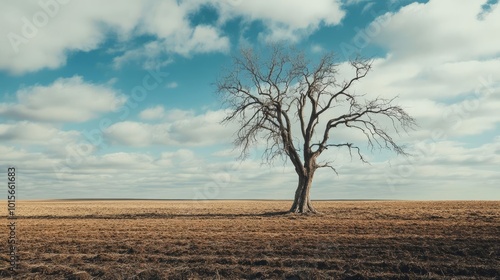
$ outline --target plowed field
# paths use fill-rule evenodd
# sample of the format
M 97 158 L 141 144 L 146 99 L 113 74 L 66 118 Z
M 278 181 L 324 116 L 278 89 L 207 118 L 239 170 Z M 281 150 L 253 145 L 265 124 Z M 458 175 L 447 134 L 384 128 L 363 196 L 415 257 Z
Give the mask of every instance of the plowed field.
M 388 202 L 319 201 L 314 204 L 321 214 L 304 216 L 281 213 L 290 207 L 291 201 L 212 201 L 206 202 L 178 201 L 22 201 L 17 204 L 17 220 L 18 266 L 15 272 L 9 271 L 7 241 L 8 237 L 7 220 L 4 214 L 5 229 L 0 232 L 0 238 L 4 243 L 0 264 L 0 276 L 4 278 L 25 279 L 454 279 L 500 279 L 500 202 Z

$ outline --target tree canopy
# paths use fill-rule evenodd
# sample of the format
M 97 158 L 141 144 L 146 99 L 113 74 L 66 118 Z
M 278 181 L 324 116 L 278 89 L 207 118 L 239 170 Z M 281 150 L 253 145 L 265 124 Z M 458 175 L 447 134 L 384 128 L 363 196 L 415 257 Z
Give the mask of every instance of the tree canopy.
M 217 82 L 217 90 L 229 112 L 223 122 L 236 122 L 239 127 L 235 135 L 235 144 L 242 148 L 242 156 L 248 155 L 249 149 L 261 141 L 265 141 L 264 159 L 269 162 L 280 156 L 285 156 L 292 163 L 299 178 L 294 201 L 290 211 L 298 213 L 316 212 L 311 203 L 309 193 L 315 171 L 320 168 L 331 168 L 336 172 L 335 167 L 328 161 L 319 163 L 317 159 L 327 148 L 334 147 L 348 149 L 352 157 L 353 151 L 362 161 L 367 162 L 358 144 L 347 141 L 332 141 L 332 136 L 337 128 L 346 128 L 362 132 L 369 147 L 393 150 L 396 154 L 407 155 L 403 145 L 398 144 L 391 134 L 414 128 L 417 122 L 401 107 L 394 104 L 395 98 L 368 98 L 366 94 L 359 94 L 352 90 L 354 86 L 372 70 L 372 62 L 366 59 L 358 58 L 351 60 L 349 64 L 353 74 L 348 78 L 339 77 L 339 64 L 332 53 L 325 54 L 315 64 L 308 60 L 303 53 L 286 47 L 276 45 L 271 47 L 270 55 L 262 57 L 252 49 L 242 49 L 240 55 L 234 57 L 232 66 Z M 388 120 L 391 128 L 381 125 L 382 119 Z

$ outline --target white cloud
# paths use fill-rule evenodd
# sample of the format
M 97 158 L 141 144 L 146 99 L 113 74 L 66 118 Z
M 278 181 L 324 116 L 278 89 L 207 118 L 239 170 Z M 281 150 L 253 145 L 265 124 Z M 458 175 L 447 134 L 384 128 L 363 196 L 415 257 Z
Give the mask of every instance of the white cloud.
M 166 88 L 173 89 L 178 87 L 178 83 L 176 82 L 171 82 L 167 84 L 166 87 Z
M 131 146 L 142 147 L 153 145 L 202 146 L 225 143 L 231 142 L 232 127 L 221 125 L 220 122 L 224 116 L 224 111 L 209 111 L 201 115 L 195 115 L 188 111 L 177 110 L 165 112 L 165 121 L 157 124 L 152 124 L 128 121 L 116 123 L 112 125 L 105 131 L 105 135 L 108 140 L 115 144 Z
M 293 41 L 297 41 L 317 30 L 322 24 L 327 25 L 338 25 L 345 16 L 345 11 L 342 9 L 340 1 L 320 0 L 315 1 L 313 6 L 309 2 L 297 0 L 286 0 L 268 1 L 264 0 L 246 1 L 239 2 L 238 5 L 231 5 L 224 2 L 211 0 L 211 2 L 218 8 L 221 14 L 221 22 L 236 17 L 242 17 L 248 21 L 261 21 L 267 29 L 261 34 L 261 38 L 265 41 L 281 41 L 286 40 Z
M 163 106 L 159 105 L 154 107 L 153 107 L 143 110 L 139 115 L 140 118 L 144 120 L 151 120 L 160 119 L 164 117 L 165 113 Z
M 3 169 L 8 167 L 6 166 L 14 166 L 19 170 L 24 169 L 22 173 L 29 174 L 30 172 L 34 172 L 38 174 L 37 179 L 42 181 L 51 180 L 46 177 L 53 177 L 52 173 L 53 171 L 51 167 L 58 161 L 44 153 L 38 152 L 28 151 L 25 149 L 19 149 L 12 146 L 0 145 L 0 154 L 2 155 L 0 158 L 0 166 Z M 33 184 L 33 181 L 27 175 L 22 179 L 29 184 Z
M 166 113 L 166 120 L 170 122 L 173 122 L 186 119 L 190 119 L 194 117 L 195 116 L 194 112 L 190 110 L 172 109 Z
M 241 152 L 239 149 L 235 148 L 229 148 L 231 149 L 226 149 L 214 152 L 214 153 L 210 154 L 215 157 L 228 158 L 236 158 L 240 156 Z
M 85 82 L 80 76 L 76 76 L 69 78 L 60 78 L 50 85 L 46 86 L 39 85 L 23 88 L 17 91 L 16 95 L 17 99 L 17 103 L 0 103 L 0 115 L 6 117 L 27 120 L 55 122 L 83 122 L 95 118 L 101 114 L 117 110 L 121 106 L 125 103 L 126 98 L 107 86 L 89 83 Z
M 21 147 L 26 148 L 30 151 L 34 150 L 43 152 L 44 157 L 49 157 L 53 160 L 66 160 L 71 161 L 75 159 L 75 156 L 79 158 L 88 156 L 94 153 L 98 147 L 87 142 L 80 131 L 73 130 L 65 131 L 49 124 L 24 121 L 5 124 L 0 124 L 0 139 L 2 143 L 11 145 L 14 147 Z
M 500 55 L 499 49 L 500 41 L 499 36 L 492 36 L 500 27 L 500 9 L 494 9 L 481 20 L 477 19 L 482 10 L 481 6 L 486 1 L 478 0 L 456 0 L 432 0 L 427 3 L 413 3 L 403 8 L 397 12 L 384 15 L 384 22 L 389 22 L 373 40 L 379 44 L 389 49 L 391 54 L 400 59 L 413 61 L 418 60 L 422 63 L 433 64 L 444 62 L 464 61 L 489 58 Z M 453 7 L 453 13 L 449 12 L 450 7 Z
M 171 124 L 170 131 L 174 139 L 179 143 L 195 143 L 207 145 L 210 144 L 220 144 L 232 142 L 232 136 L 234 132 L 234 127 L 222 125 L 220 123 L 227 113 L 222 110 L 218 111 L 209 111 L 201 115 L 197 115 L 191 118 L 179 119 Z
M 311 51 L 314 53 L 321 53 L 325 52 L 325 48 L 319 44 L 313 44 L 311 47 Z
M 65 65 L 68 53 L 76 51 L 90 51 L 98 48 L 110 33 L 118 35 L 119 40 L 126 41 L 137 36 L 152 35 L 158 39 L 136 50 L 129 50 L 114 61 L 115 67 L 119 67 L 128 60 L 147 56 L 144 66 L 150 68 L 160 65 L 168 64 L 169 59 L 160 58 L 163 53 L 177 53 L 188 55 L 198 52 L 228 51 L 229 41 L 214 26 L 191 26 L 188 18 L 190 13 L 200 5 L 172 0 L 162 1 L 146 0 L 148 1 L 134 0 L 128 1 L 126 6 L 119 0 L 111 0 L 104 3 L 95 0 L 81 1 L 68 1 L 48 0 L 46 1 L 26 1 L 22 3 L 9 1 L 0 3 L 0 34 L 7 34 L 7 40 L 0 41 L 0 69 L 16 74 L 36 71 L 47 68 L 54 69 Z
M 259 155 L 243 162 L 220 160 L 214 157 L 204 158 L 193 151 L 184 148 L 155 155 L 122 152 L 99 155 L 88 155 L 68 166 L 64 157 L 49 157 L 43 154 L 0 145 L 0 167 L 16 164 L 23 179 L 24 198 L 85 197 L 103 197 L 196 198 L 289 198 L 293 196 L 296 180 L 293 169 L 290 164 L 273 166 L 261 165 Z M 317 173 L 312 190 L 313 199 L 326 198 L 367 198 L 432 199 L 498 199 L 499 194 L 496 184 L 500 178 L 497 169 L 500 162 L 500 138 L 493 142 L 476 148 L 469 148 L 462 143 L 447 141 L 443 141 L 428 145 L 418 157 L 391 161 L 391 166 L 386 162 L 375 161 L 368 165 L 343 157 L 339 163 L 339 176 L 326 169 Z M 221 151 L 221 155 L 230 156 L 229 151 Z M 141 193 L 136 192 L 138 183 L 141 187 Z M 471 183 L 475 191 L 471 194 Z
M 193 31 L 188 34 L 176 35 L 180 37 L 175 40 L 169 40 L 168 38 L 164 41 L 167 47 L 167 49 L 174 52 L 188 57 L 192 52 L 198 53 L 219 52 L 225 52 L 229 51 L 229 38 L 221 36 L 220 32 L 216 28 L 211 26 L 200 25 L 195 27 Z
M 168 145 L 171 141 L 168 132 L 168 126 L 164 125 L 155 125 L 129 121 L 125 121 L 123 122 L 115 123 L 105 130 L 105 136 L 114 143 L 131 146 L 142 147 L 153 145 Z
M 95 49 L 103 42 L 108 31 L 112 30 L 124 38 L 128 37 L 142 14 L 142 1 L 133 0 L 124 5 L 119 1 L 113 0 L 102 3 L 98 1 L 48 1 L 25 1 L 21 4 L 17 2 L 5 1 L 0 2 L 0 33 L 8 35 L 8 40 L 0 40 L 0 68 L 18 74 L 49 68 L 53 69 L 65 65 L 68 51 L 89 51 Z
M 170 163 L 171 164 L 175 162 L 175 163 L 182 164 L 191 163 L 191 165 L 195 159 L 196 161 L 196 157 L 195 154 L 191 150 L 185 149 L 180 149 L 174 152 L 168 152 L 162 153 L 160 157 L 160 161 L 166 161 Z
M 147 43 L 142 47 L 137 49 L 132 49 L 124 51 L 122 55 L 118 56 L 113 59 L 113 65 L 116 70 L 120 68 L 127 63 L 132 62 L 142 61 L 142 67 L 148 70 L 152 70 L 161 68 L 170 64 L 174 61 L 172 58 L 164 58 L 163 53 L 167 52 L 166 51 L 166 47 L 158 41 L 155 41 Z
M 493 129 L 500 123 L 500 118 L 493 108 L 499 108 L 500 77 L 495 74 L 500 67 L 500 39 L 492 35 L 495 29 L 500 29 L 500 9 L 492 9 L 481 21 L 477 16 L 484 1 L 436 1 L 432 0 L 427 3 L 413 3 L 402 8 L 396 12 L 385 14 L 371 24 L 379 27 L 370 30 L 379 30 L 369 39 L 387 49 L 388 53 L 385 58 L 376 59 L 373 64 L 373 71 L 357 85 L 356 90 L 378 96 L 390 97 L 399 96 L 398 102 L 417 118 L 420 125 L 419 131 L 411 135 L 417 139 L 428 138 L 432 131 L 439 129 L 446 131 L 447 137 L 477 135 Z M 450 6 L 454 6 L 454 13 L 449 12 Z
M 361 13 L 363 14 L 372 9 L 372 8 L 375 4 L 375 2 L 370 2 L 366 4 L 365 4 L 363 8 Z
M 40 124 L 24 121 L 16 123 L 12 124 L 0 124 L 0 139 L 4 141 L 47 141 L 51 139 L 58 134 L 58 130 L 50 125 Z
M 164 66 L 172 62 L 172 58 L 164 58 L 172 54 L 180 54 L 184 56 L 189 56 L 194 53 L 225 52 L 229 50 L 230 43 L 228 38 L 222 34 L 219 29 L 213 26 L 205 25 L 192 26 L 189 20 L 190 14 L 196 11 L 203 2 L 180 2 L 172 0 L 166 1 L 154 1 L 144 2 L 142 18 L 137 24 L 136 31 L 139 34 L 156 36 L 155 39 L 138 48 L 128 50 L 114 59 L 114 66 L 118 68 L 129 60 L 144 60 L 143 67 L 147 69 L 153 69 L 159 66 Z
M 16 74 L 36 71 L 47 68 L 54 69 L 65 65 L 69 53 L 94 50 L 103 44 L 109 34 L 117 34 L 119 39 L 125 44 L 130 40 L 139 36 L 155 36 L 151 41 L 140 47 L 127 49 L 112 62 L 117 69 L 129 61 L 143 61 L 142 66 L 148 69 L 166 65 L 172 61 L 168 56 L 173 53 L 189 56 L 195 53 L 220 52 L 228 52 L 230 45 L 229 38 L 221 32 L 220 27 L 230 19 L 241 17 L 247 22 L 260 21 L 265 25 L 265 31 L 259 36 L 266 41 L 277 41 L 286 40 L 297 41 L 309 35 L 323 25 L 338 25 L 346 14 L 340 1 L 318 0 L 312 5 L 307 2 L 295 0 L 291 1 L 242 1 L 236 5 L 225 2 L 211 0 L 191 1 L 174 1 L 133 0 L 124 5 L 119 0 L 111 0 L 104 3 L 95 0 L 60 2 L 55 0 L 27 1 L 21 3 L 9 1 L 0 3 L 0 34 L 8 34 L 7 39 L 0 42 L 0 69 Z M 192 25 L 190 18 L 202 5 L 211 5 L 218 10 L 220 16 L 218 25 Z

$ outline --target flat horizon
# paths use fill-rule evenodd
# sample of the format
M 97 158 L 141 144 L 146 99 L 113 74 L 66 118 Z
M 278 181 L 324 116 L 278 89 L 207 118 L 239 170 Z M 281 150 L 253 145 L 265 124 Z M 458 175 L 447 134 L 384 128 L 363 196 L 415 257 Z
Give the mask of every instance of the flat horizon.
M 34 199 L 18 200 L 18 202 L 35 201 L 185 201 L 189 202 L 198 201 L 288 201 L 292 202 L 294 199 L 244 199 L 246 198 L 238 199 L 165 199 L 129 198 L 63 198 L 59 199 Z M 311 199 L 311 201 L 374 201 L 372 202 L 381 201 L 395 201 L 402 202 L 407 201 L 412 202 L 416 202 L 420 201 L 425 202 L 455 201 L 459 202 L 470 201 L 500 201 L 500 200 L 496 199 Z

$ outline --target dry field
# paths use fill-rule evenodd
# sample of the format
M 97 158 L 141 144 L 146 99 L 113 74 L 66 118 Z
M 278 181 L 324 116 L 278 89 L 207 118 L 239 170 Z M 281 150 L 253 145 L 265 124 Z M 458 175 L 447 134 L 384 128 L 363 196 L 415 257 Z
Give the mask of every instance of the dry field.
M 20 258 L 17 271 L 13 274 L 8 270 L 7 243 L 7 229 L 1 230 L 0 239 L 5 243 L 0 265 L 0 277 L 18 279 L 500 279 L 500 202 L 316 202 L 315 206 L 321 211 L 322 215 L 302 216 L 278 213 L 290 207 L 290 201 L 214 201 L 206 202 L 172 201 L 70 201 L 22 202 L 17 205 L 17 232 Z M 8 223 L 3 214 L 6 229 Z

